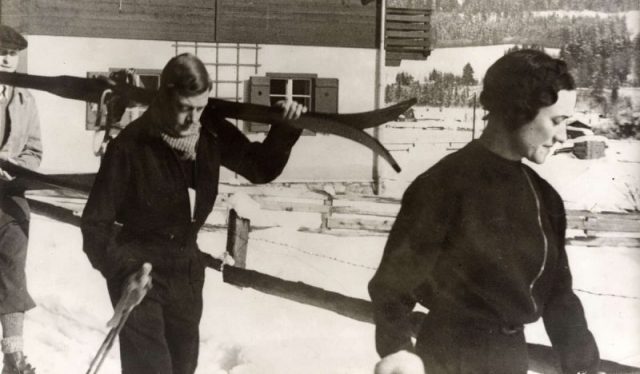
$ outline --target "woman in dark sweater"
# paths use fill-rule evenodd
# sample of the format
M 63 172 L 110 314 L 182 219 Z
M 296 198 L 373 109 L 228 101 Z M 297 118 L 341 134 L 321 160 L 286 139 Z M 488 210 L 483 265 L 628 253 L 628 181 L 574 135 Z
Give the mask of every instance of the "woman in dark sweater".
M 402 351 L 414 352 L 422 359 L 427 373 L 527 373 L 528 361 L 523 326 L 542 318 L 553 347 L 560 359 L 563 373 L 596 373 L 599 365 L 599 353 L 593 337 L 588 329 L 581 303 L 572 290 L 572 280 L 565 249 L 566 218 L 563 203 L 557 192 L 533 170 L 521 162 L 523 158 L 542 164 L 555 143 L 566 139 L 566 119 L 571 116 L 576 100 L 575 84 L 564 63 L 539 51 L 523 50 L 505 55 L 490 67 L 485 76 L 480 101 L 488 112 L 488 125 L 481 138 L 443 159 L 416 179 L 405 192 L 399 214 L 390 234 L 379 269 L 369 284 L 369 291 L 374 305 L 377 351 L 384 358 Z M 418 302 L 429 309 L 414 347 L 411 338 L 411 311 Z

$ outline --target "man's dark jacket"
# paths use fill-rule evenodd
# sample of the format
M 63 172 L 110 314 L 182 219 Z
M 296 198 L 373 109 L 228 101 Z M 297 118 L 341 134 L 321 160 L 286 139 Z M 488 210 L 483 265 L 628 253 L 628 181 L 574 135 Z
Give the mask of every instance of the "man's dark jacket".
M 253 183 L 265 183 L 273 180 L 280 174 L 287 162 L 291 148 L 300 136 L 300 130 L 282 126 L 273 126 L 263 142 L 251 142 L 235 126 L 216 114 L 215 110 L 207 107 L 201 118 L 201 132 L 197 147 L 197 156 L 193 166 L 196 191 L 195 211 L 192 220 L 188 192 L 189 180 L 176 153 L 162 139 L 150 110 L 129 125 L 109 146 L 102 162 L 82 217 L 83 249 L 87 254 L 92 265 L 108 279 L 122 279 L 140 266 L 140 258 L 134 258 L 126 249 L 129 243 L 153 243 L 191 249 L 195 247 L 197 233 L 212 210 L 218 192 L 219 168 L 223 166 L 241 175 Z M 116 236 L 114 222 L 120 223 L 123 227 Z

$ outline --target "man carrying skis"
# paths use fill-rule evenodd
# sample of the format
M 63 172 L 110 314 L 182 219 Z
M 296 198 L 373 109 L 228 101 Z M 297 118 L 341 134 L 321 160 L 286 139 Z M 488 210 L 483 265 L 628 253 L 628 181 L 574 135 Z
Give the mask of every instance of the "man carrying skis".
M 23 191 L 18 184 L 14 183 L 11 175 L 0 168 L 0 322 L 2 329 L 1 349 L 4 355 L 2 374 L 27 374 L 36 372 L 23 355 L 23 328 L 25 312 L 36 305 L 27 291 L 25 271 L 30 213 Z M 33 169 L 39 166 L 42 156 L 39 119 L 34 99 L 26 89 L 4 85 L 0 85 L 0 160 L 12 162 L 23 167 Z M 0 71 L 12 73 L 16 71 L 19 60 L 18 52 L 27 47 L 27 42 L 22 35 L 8 26 L 0 25 Z
M 207 104 L 211 83 L 205 65 L 194 55 L 185 54 L 173 57 L 163 69 L 159 94 L 146 112 L 123 130 L 108 147 L 82 217 L 83 248 L 92 264 L 106 278 L 111 300 L 115 306 L 125 288 L 135 280 L 135 275 L 145 262 L 151 265 L 153 286 L 139 305 L 132 310 L 120 336 L 121 363 L 124 374 L 191 374 L 196 370 L 199 344 L 199 324 L 202 312 L 202 289 L 204 282 L 205 264 L 196 243 L 197 234 L 213 207 L 217 193 L 220 166 L 224 166 L 254 183 L 266 183 L 276 178 L 286 165 L 292 147 L 300 136 L 300 130 L 283 126 L 273 126 L 262 143 L 252 142 Z M 297 119 L 307 108 L 294 102 L 278 102 L 285 119 Z M 114 230 L 115 221 L 123 225 L 119 231 Z

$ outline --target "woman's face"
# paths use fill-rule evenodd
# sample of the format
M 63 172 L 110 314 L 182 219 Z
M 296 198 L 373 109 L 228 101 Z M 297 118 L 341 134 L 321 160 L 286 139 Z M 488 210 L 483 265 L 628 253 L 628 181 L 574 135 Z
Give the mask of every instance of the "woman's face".
M 518 155 L 531 161 L 540 164 L 544 163 L 553 146 L 557 142 L 564 142 L 566 139 L 566 119 L 572 116 L 574 109 L 577 95 L 575 90 L 560 90 L 558 93 L 558 99 L 553 105 L 541 108 L 535 118 L 518 129 L 513 132 L 511 142 L 514 150 Z

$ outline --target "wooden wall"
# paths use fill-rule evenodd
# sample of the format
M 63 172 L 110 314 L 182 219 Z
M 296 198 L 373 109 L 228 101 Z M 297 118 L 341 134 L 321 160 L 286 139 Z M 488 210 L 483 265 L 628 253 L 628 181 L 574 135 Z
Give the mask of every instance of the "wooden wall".
M 218 40 L 222 42 L 243 42 L 271 44 L 349 47 L 377 48 L 377 7 L 375 3 L 364 5 L 358 0 L 218 0 L 219 10 Z
M 1 0 L 0 11 L 0 21 L 28 34 L 136 39 L 223 42 L 373 48 L 377 48 L 377 6 L 375 2 L 365 5 L 359 0 Z
M 215 0 L 41 0 L 2 0 L 0 19 L 2 23 L 14 26 L 21 31 L 29 34 L 134 39 L 165 40 L 211 41 L 215 40 Z

